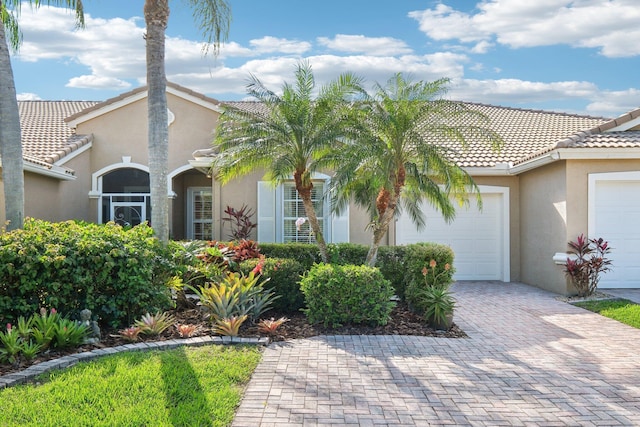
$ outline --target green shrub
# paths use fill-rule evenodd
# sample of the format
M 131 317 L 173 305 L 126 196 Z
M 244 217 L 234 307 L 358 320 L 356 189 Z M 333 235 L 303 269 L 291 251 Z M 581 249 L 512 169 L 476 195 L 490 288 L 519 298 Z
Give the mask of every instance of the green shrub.
M 79 311 L 87 307 L 99 318 L 100 322 L 115 327 L 129 323 L 144 313 L 168 308 L 171 302 L 169 291 L 165 284 L 166 279 L 172 275 L 172 266 L 166 250 L 153 235 L 153 230 L 144 224 L 128 230 L 114 224 L 99 225 L 72 221 L 53 223 L 26 218 L 24 228 L 0 235 L 0 318 L 10 321 L 39 312 L 41 307 L 51 308 L 69 314 L 71 318 L 79 318 Z
M 437 287 L 448 287 L 451 283 L 454 272 L 453 263 L 454 255 L 452 250 L 448 246 L 434 243 L 420 243 L 407 246 L 405 252 L 405 281 L 406 287 L 405 294 L 405 298 L 410 307 L 415 308 L 419 306 L 419 300 L 423 289 L 430 286 Z
M 297 312 L 304 307 L 304 297 L 299 284 L 301 277 L 305 272 L 303 265 L 299 262 L 293 259 L 279 258 L 265 258 L 262 270 L 262 276 L 270 280 L 265 283 L 264 287 L 274 292 L 279 298 L 273 302 L 273 309 L 280 312 L 289 313 Z M 251 272 L 259 263 L 259 259 L 251 259 L 240 263 L 240 271 L 245 274 Z
M 335 327 L 344 324 L 363 324 L 382 325 L 386 324 L 394 304 L 390 299 L 393 295 L 393 289 L 390 284 L 382 275 L 378 269 L 367 266 L 316 264 L 301 281 L 301 288 L 308 308 L 304 310 L 311 323 L 321 323 L 327 326 Z
M 301 263 L 306 271 L 310 270 L 314 264 L 321 262 L 321 257 L 317 245 L 313 244 L 297 243 L 260 243 L 259 246 L 261 254 L 268 258 L 283 258 L 296 260 Z
M 364 265 L 369 248 L 367 245 L 350 243 L 339 243 L 335 244 L 329 244 L 328 246 L 330 261 L 332 264 L 347 265 Z
M 397 296 L 404 300 L 405 296 L 405 282 L 406 268 L 405 264 L 406 246 L 383 246 L 378 249 L 377 261 L 376 265 L 384 277 L 391 282 Z

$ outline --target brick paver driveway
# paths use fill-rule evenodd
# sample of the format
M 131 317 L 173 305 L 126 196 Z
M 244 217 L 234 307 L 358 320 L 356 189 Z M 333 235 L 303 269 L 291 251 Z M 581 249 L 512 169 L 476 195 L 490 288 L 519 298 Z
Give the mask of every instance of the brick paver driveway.
M 234 422 L 234 426 L 397 425 L 510 425 L 576 426 L 599 425 L 640 425 L 640 331 L 556 300 L 553 294 L 524 285 L 487 282 L 454 284 L 458 305 L 454 320 L 469 336 L 468 340 L 399 336 L 326 336 L 269 345 L 248 387 Z

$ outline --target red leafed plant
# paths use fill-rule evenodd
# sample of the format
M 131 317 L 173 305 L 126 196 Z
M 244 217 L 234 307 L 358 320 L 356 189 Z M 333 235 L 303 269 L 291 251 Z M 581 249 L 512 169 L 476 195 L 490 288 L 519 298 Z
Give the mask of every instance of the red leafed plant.
M 610 253 L 611 249 L 607 242 L 601 238 L 595 239 L 588 239 L 582 234 L 574 241 L 570 241 L 568 244 L 570 248 L 569 254 L 575 255 L 572 257 L 568 257 L 565 266 L 565 272 L 571 279 L 580 297 L 589 296 L 595 292 L 599 283 L 601 274 L 611 270 L 611 261 L 604 256 Z
M 232 253 L 232 257 L 234 262 L 241 262 L 246 260 L 260 257 L 260 249 L 257 242 L 250 240 L 244 240 L 244 239 L 237 242 L 231 242 L 228 244 L 228 248 Z
M 237 240 L 249 239 L 252 230 L 258 226 L 251 220 L 254 214 L 253 210 L 244 205 L 240 209 L 236 209 L 230 206 L 227 206 L 224 212 L 228 216 L 221 219 L 224 221 L 230 223 L 231 227 L 231 231 L 230 238 Z
M 274 318 L 261 320 L 258 325 L 259 332 L 265 333 L 272 336 L 276 334 L 277 330 L 281 325 L 290 320 L 286 317 L 282 317 L 276 320 Z

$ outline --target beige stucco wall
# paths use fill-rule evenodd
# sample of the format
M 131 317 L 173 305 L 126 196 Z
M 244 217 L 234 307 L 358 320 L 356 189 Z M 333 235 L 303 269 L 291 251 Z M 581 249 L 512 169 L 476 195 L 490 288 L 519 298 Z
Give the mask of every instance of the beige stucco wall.
M 61 221 L 60 208 L 65 203 L 60 203 L 60 189 L 62 185 L 67 183 L 38 174 L 27 172 L 25 174 L 25 217 L 30 217 L 50 221 Z
M 566 164 L 563 160 L 520 174 L 520 201 L 521 277 L 522 282 L 558 293 L 564 294 L 571 293 L 561 266 L 556 266 L 552 259 L 555 253 L 566 248 L 567 236 L 567 193 Z

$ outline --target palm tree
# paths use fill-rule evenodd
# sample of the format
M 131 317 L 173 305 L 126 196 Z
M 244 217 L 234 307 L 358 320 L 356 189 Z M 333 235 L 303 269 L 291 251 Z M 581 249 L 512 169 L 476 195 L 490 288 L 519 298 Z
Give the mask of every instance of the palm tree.
M 419 205 L 426 200 L 439 210 L 448 222 L 456 216 L 452 197 L 461 203 L 468 202 L 468 192 L 475 192 L 480 203 L 478 188 L 470 175 L 455 162 L 456 147 L 467 148 L 469 142 L 485 141 L 491 143 L 495 150 L 503 144 L 499 135 L 483 126 L 488 122 L 486 117 L 461 103 L 442 99 L 450 80 L 442 79 L 431 82 L 414 82 L 399 73 L 390 78 L 385 86 L 374 84 L 375 94 L 354 109 L 355 120 L 359 123 L 359 132 L 331 158 L 337 173 L 332 180 L 335 195 L 334 206 L 338 211 L 352 200 L 370 211 L 372 240 L 366 261 L 371 266 L 375 265 L 379 246 L 395 216 L 404 208 L 419 229 L 426 224 Z
M 310 64 L 305 61 L 298 63 L 295 73 L 295 85 L 284 83 L 281 96 L 266 88 L 253 74 L 247 87 L 247 93 L 262 103 L 263 111 L 257 112 L 226 105 L 218 125 L 215 143 L 220 153 L 213 165 L 217 177 L 223 184 L 256 169 L 264 169 L 268 179 L 277 185 L 287 181 L 293 180 L 324 262 L 328 261 L 327 247 L 312 199 L 313 184 L 312 173 L 322 170 L 325 165 L 322 154 L 345 135 L 344 119 L 350 97 L 360 92 L 360 79 L 352 74 L 346 73 L 321 88 L 315 98 L 316 84 Z
M 168 125 L 166 91 L 166 75 L 164 63 L 165 47 L 165 33 L 170 12 L 167 0 L 145 0 L 144 11 L 146 26 L 146 46 L 148 105 L 148 140 L 151 206 L 151 223 L 160 241 L 167 243 L 169 238 L 169 203 L 167 195 L 168 181 Z M 211 45 L 217 53 L 221 41 L 227 37 L 230 21 L 230 10 L 226 0 L 188 0 L 194 11 L 194 18 L 202 31 L 206 41 L 204 53 Z
M 10 57 L 10 49 L 17 51 L 21 43 L 21 36 L 17 22 L 22 0 L 0 0 L 0 157 L 2 161 L 2 177 L 4 189 L 5 205 L 5 216 L 8 223 L 7 230 L 23 228 L 24 219 L 24 180 L 22 147 L 20 121 L 16 92 Z M 45 1 L 35 0 L 28 0 L 36 8 L 43 4 L 59 4 L 75 10 L 77 26 L 84 26 L 83 6 L 81 0 L 49 0 Z

